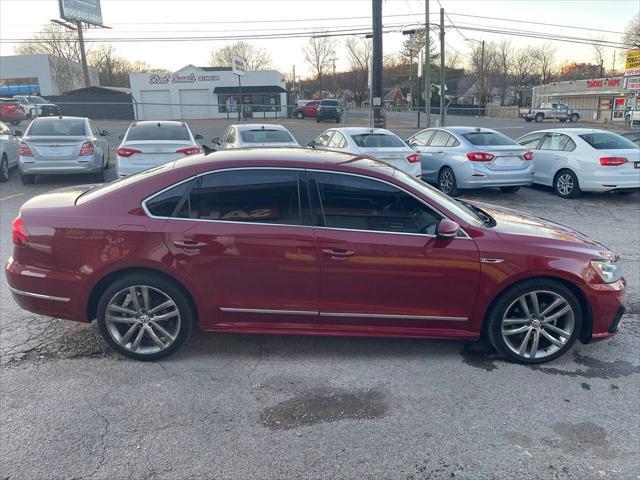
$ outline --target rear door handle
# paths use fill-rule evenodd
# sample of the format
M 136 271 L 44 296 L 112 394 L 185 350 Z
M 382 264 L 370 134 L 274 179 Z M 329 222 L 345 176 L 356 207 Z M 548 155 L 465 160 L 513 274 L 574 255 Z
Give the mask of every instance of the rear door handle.
M 334 249 L 328 248 L 330 249 L 324 249 L 321 251 L 325 254 L 330 256 L 335 259 L 346 259 L 349 257 L 354 255 L 356 253 L 353 251 L 342 249 Z
M 172 242 L 174 246 L 187 250 L 197 250 L 202 248 L 206 246 L 207 244 L 203 242 L 199 242 L 190 240 L 177 240 Z

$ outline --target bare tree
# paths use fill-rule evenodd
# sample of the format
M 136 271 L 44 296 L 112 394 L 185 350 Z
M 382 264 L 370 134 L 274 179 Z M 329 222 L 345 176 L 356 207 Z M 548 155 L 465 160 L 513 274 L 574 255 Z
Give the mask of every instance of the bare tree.
M 237 55 L 245 59 L 247 70 L 258 70 L 267 68 L 272 65 L 272 61 L 271 57 L 267 51 L 256 47 L 244 41 L 240 41 L 216 50 L 212 50 L 209 62 L 210 66 L 216 66 L 227 67 L 231 65 L 233 56 Z
M 527 47 L 517 51 L 514 58 L 511 69 L 511 73 L 513 84 L 515 87 L 518 105 L 523 107 L 523 98 L 525 90 L 531 85 L 533 85 L 537 76 L 536 73 L 537 62 L 532 47 Z
M 482 42 L 482 44 L 474 44 L 471 48 L 470 60 L 471 70 L 476 78 L 474 89 L 481 107 L 485 107 L 491 95 L 493 88 L 493 82 L 494 78 L 496 49 L 495 44 Z
M 501 107 L 502 106 L 506 105 L 509 89 L 512 85 L 511 71 L 513 66 L 514 58 L 514 50 L 509 40 L 503 40 L 496 45 L 494 49 L 493 60 L 494 63 L 493 68 L 495 75 L 495 84 Z
M 310 64 L 316 75 L 319 85 L 319 89 L 323 90 L 323 78 L 332 65 L 333 60 L 336 54 L 335 47 L 335 42 L 331 37 L 326 36 L 322 37 L 311 37 L 304 48 L 305 60 Z
M 445 64 L 447 68 L 454 70 L 458 70 L 463 68 L 463 60 L 462 56 L 458 51 L 450 50 L 446 50 L 445 55 Z
M 631 48 L 640 49 L 640 12 L 630 21 L 625 31 L 623 39 L 626 44 Z
M 546 83 L 550 80 L 555 59 L 556 48 L 549 43 L 547 43 L 542 46 L 534 49 L 533 52 L 534 57 L 541 76 L 542 83 Z
M 349 61 L 350 69 L 348 76 L 350 80 L 351 89 L 354 96 L 354 100 L 359 107 L 362 104 L 367 88 L 368 65 L 372 54 L 372 43 L 368 40 L 351 37 L 346 40 L 345 45 Z
M 80 63 L 80 48 L 76 32 L 58 25 L 47 25 L 27 42 L 16 46 L 14 50 L 17 55 L 26 55 L 45 54 L 55 56 Z
M 600 76 L 604 75 L 605 48 L 602 44 L 596 42 L 604 39 L 601 37 L 597 37 L 599 38 L 594 39 L 594 43 L 592 45 L 593 58 L 596 64 L 599 68 L 599 74 Z
M 88 56 L 88 63 L 97 70 L 101 85 L 121 87 L 129 87 L 129 73 L 155 71 L 159 69 L 152 69 L 146 62 L 140 61 L 131 61 L 118 54 L 115 48 L 110 44 L 100 44 L 93 49 Z

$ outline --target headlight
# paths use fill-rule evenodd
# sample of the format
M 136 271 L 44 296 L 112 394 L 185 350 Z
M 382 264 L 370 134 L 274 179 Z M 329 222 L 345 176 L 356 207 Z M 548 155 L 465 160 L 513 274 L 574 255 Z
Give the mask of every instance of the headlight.
M 596 260 L 592 260 L 591 263 L 592 267 L 603 281 L 608 284 L 618 281 L 622 276 L 622 266 L 619 257 L 615 257 L 614 259 Z

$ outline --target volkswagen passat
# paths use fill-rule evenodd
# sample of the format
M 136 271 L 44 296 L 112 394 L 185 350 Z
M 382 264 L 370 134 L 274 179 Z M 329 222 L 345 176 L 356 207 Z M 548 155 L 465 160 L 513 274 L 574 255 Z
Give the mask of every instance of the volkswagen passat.
M 586 342 L 616 334 L 622 313 L 624 285 L 619 258 L 604 246 L 569 228 L 512 210 L 476 203 L 456 201 L 409 175 L 373 159 L 332 152 L 297 149 L 228 150 L 208 156 L 191 156 L 103 186 L 75 186 L 36 197 L 25 203 L 13 224 L 13 255 L 6 264 L 7 281 L 18 304 L 34 313 L 85 322 L 95 319 L 105 340 L 118 352 L 137 359 L 157 359 L 175 352 L 189 337 L 193 324 L 206 331 L 254 333 L 426 338 L 475 340 L 485 335 L 504 356 L 523 363 L 540 363 L 563 355 L 577 339 Z
M 422 168 L 422 179 L 437 186 L 442 191 L 450 195 L 457 195 L 460 189 L 473 189 L 489 187 L 499 187 L 504 193 L 515 193 L 522 186 L 531 186 L 533 179 L 534 166 L 532 160 L 534 154 L 499 132 L 490 129 L 475 127 L 451 127 L 439 129 L 427 129 L 419 132 L 406 141 L 420 155 Z

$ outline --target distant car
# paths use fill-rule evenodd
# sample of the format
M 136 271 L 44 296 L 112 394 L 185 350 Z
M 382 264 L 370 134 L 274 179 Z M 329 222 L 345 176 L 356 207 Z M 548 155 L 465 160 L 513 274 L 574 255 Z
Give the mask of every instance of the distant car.
M 312 101 L 308 102 L 302 106 L 296 107 L 293 114 L 296 118 L 301 119 L 308 117 L 317 117 L 317 111 L 320 101 Z
M 35 118 L 41 116 L 58 116 L 60 113 L 59 107 L 39 96 L 31 95 L 17 95 L 12 98 L 17 101 L 23 108 L 28 118 Z
M 323 121 L 332 120 L 339 124 L 342 119 L 343 109 L 341 103 L 337 100 L 325 99 L 321 100 L 317 108 L 316 120 L 318 123 Z
M 18 148 L 20 132 L 14 132 L 7 126 L 4 123 L 0 122 L 0 182 L 8 182 L 10 169 L 18 165 Z
M 185 156 L 202 153 L 201 149 L 196 140 L 202 139 L 202 135 L 194 135 L 186 123 L 177 121 L 139 121 L 131 124 L 122 138 L 122 142 L 116 151 L 116 168 L 118 179 L 153 167 L 174 161 Z
M 491 187 L 499 187 L 504 193 L 515 193 L 522 186 L 532 185 L 534 166 L 532 160 L 532 153 L 501 133 L 490 129 L 469 127 L 439 128 L 422 130 L 408 139 L 407 143 L 420 155 L 423 180 L 436 185 L 444 194 L 457 195 L 461 189 L 473 189 Z
M 224 149 L 249 148 L 274 147 L 301 147 L 289 130 L 283 126 L 275 124 L 235 124 L 228 127 L 222 137 L 215 137 L 212 141 L 215 148 Z
M 555 119 L 565 123 L 568 119 L 571 122 L 577 122 L 580 117 L 579 113 L 563 103 L 553 103 L 542 103 L 538 108 L 523 108 L 519 110 L 519 116 L 529 122 L 534 121 L 538 123 L 546 119 Z
M 19 144 L 19 167 L 21 179 L 24 184 L 30 184 L 34 182 L 36 174 L 68 174 L 83 173 L 94 174 L 97 181 L 104 182 L 104 171 L 109 165 L 109 151 L 108 142 L 104 137 L 110 135 L 110 131 L 98 129 L 91 119 L 79 117 L 41 117 L 32 121 Z
M 520 137 L 516 141 L 525 148 L 534 152 L 535 173 L 533 177 L 534 183 L 553 187 L 559 196 L 565 198 L 577 198 L 582 191 L 601 192 L 616 190 L 624 192 L 631 192 L 640 188 L 640 148 L 632 142 L 613 132 L 593 129 L 564 128 L 538 131 Z
M 25 120 L 27 117 L 26 113 L 22 106 L 16 100 L 5 98 L 0 98 L 0 121 L 9 123 L 15 126 L 19 125 L 21 121 Z
M 313 148 L 331 150 L 360 155 L 365 155 L 382 161 L 415 177 L 420 177 L 421 173 L 419 156 L 396 135 L 388 130 L 376 128 L 347 127 L 326 130 L 314 140 L 306 144 Z
M 620 135 L 632 142 L 636 145 L 640 146 L 640 130 L 635 131 L 622 133 Z

